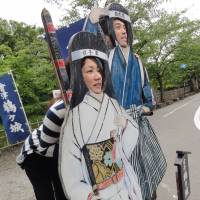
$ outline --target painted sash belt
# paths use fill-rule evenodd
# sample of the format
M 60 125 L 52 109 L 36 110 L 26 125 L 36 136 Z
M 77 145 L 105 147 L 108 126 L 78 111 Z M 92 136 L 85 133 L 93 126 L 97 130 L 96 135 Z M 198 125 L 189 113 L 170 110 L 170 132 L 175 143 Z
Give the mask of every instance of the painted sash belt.
M 110 138 L 110 139 L 97 143 L 89 144 L 84 145 L 83 149 L 82 149 L 89 175 L 92 186 L 94 189 L 101 190 L 106 188 L 113 184 L 115 184 L 121 180 L 124 176 L 124 171 L 122 162 L 121 158 L 118 158 L 116 154 L 116 144 L 114 138 Z
M 116 174 L 110 178 L 104 181 L 96 186 L 97 188 L 97 190 L 101 190 L 106 188 L 113 184 L 115 184 L 122 180 L 122 179 L 124 176 L 124 169 L 121 170 Z

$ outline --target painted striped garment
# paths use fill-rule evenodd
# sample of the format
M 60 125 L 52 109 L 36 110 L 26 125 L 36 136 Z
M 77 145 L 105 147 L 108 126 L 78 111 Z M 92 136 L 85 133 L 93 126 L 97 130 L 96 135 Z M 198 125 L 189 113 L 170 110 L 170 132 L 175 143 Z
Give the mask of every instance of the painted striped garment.
M 34 153 L 34 152 L 47 157 L 53 157 L 55 149 L 56 144 L 58 144 L 61 129 L 62 123 L 63 123 L 66 111 L 66 108 L 63 100 L 59 100 L 52 105 L 47 112 L 44 118 L 43 122 L 38 129 L 36 129 L 28 136 L 23 145 L 20 153 L 16 160 L 18 164 L 22 164 L 24 161 L 27 155 Z
M 146 116 L 137 116 L 136 114 L 136 118 L 138 122 L 139 128 L 139 134 L 138 141 L 134 150 L 131 156 L 130 161 L 138 177 L 138 180 L 140 185 L 143 198 L 143 200 L 150 200 L 152 197 L 162 179 L 165 174 L 167 167 L 167 163 L 164 155 L 158 140 L 155 132 Z

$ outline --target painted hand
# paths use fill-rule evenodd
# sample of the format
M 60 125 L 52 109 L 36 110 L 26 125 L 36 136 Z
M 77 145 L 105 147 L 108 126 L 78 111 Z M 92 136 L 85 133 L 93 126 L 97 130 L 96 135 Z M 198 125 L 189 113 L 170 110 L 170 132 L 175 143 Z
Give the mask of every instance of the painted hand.
M 122 115 L 118 114 L 119 115 L 115 116 L 114 120 L 114 124 L 118 127 L 125 128 L 127 123 L 127 122 L 126 118 Z
M 90 193 L 88 196 L 88 200 L 101 200 L 99 196 L 98 195 L 98 194 L 95 195 L 94 193 Z
M 142 106 L 142 110 L 145 114 L 146 113 L 150 112 L 150 108 L 146 106 Z
M 104 8 L 92 8 L 90 13 L 89 16 L 90 19 L 92 23 L 96 23 L 99 22 L 100 15 L 101 16 L 109 15 L 108 14 L 108 10 Z

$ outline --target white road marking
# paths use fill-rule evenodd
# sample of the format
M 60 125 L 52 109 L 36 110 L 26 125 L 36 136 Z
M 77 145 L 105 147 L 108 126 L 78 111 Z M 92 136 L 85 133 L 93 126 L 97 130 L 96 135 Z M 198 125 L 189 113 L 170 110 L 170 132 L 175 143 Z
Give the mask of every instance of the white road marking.
M 168 113 L 162 116 L 165 118 L 169 116 L 178 110 L 179 110 L 188 105 L 190 103 L 188 102 L 176 108 Z
M 200 130 L 200 105 L 199 107 L 195 113 L 194 118 L 194 123 L 196 127 L 196 128 Z

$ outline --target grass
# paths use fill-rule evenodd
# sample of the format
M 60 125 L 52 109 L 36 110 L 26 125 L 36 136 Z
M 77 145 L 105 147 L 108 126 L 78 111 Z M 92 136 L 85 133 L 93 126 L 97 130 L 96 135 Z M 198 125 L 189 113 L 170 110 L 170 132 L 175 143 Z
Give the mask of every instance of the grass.
M 32 116 L 28 117 L 29 125 L 30 125 L 32 130 L 36 128 L 39 128 L 37 127 L 41 124 L 44 117 L 44 115 L 40 115 L 36 116 Z M 10 145 L 8 144 L 6 134 L 3 126 L 1 122 L 0 125 L 0 149 L 6 147 Z
M 9 146 L 7 142 L 6 136 L 5 138 L 0 138 L 0 149 L 5 147 Z
M 0 124 L 0 148 L 4 147 L 8 145 L 7 142 L 7 140 L 5 132 L 2 124 Z

